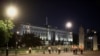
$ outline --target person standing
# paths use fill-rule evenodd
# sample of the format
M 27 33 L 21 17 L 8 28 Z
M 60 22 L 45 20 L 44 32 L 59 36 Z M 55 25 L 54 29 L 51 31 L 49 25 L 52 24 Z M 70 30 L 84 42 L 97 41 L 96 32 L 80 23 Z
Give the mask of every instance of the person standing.
M 33 48 L 29 47 L 29 54 L 31 54 L 32 49 Z
M 6 51 L 6 56 L 10 55 L 9 54 L 9 52 L 7 51 L 9 51 L 7 46 Z
M 72 46 L 73 54 L 77 54 L 77 49 L 79 48 L 75 45 Z
M 58 54 L 62 53 L 61 52 L 61 47 L 58 47 Z
M 56 46 L 55 50 L 56 54 L 58 50 Z
M 45 47 L 44 46 L 42 47 L 43 53 L 44 55 L 45 53 Z
M 69 51 L 67 50 L 69 49 L 65 48 L 65 52 Z
M 51 54 L 51 47 L 49 45 L 48 50 L 49 54 Z
M 83 54 L 84 48 L 81 44 L 79 47 L 79 50 L 82 55 Z
M 72 47 L 73 54 L 75 54 L 75 49 L 73 44 Z
M 75 54 L 77 54 L 78 49 L 77 45 L 74 46 L 75 50 Z

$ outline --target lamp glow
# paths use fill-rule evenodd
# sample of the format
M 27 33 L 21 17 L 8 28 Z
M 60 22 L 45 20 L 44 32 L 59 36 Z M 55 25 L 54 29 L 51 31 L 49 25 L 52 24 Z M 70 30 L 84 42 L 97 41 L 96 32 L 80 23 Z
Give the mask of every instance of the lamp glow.
M 66 25 L 67 28 L 71 28 L 72 27 L 72 23 L 71 22 L 67 22 Z
M 6 12 L 7 16 L 12 18 L 16 16 L 18 13 L 18 12 L 17 8 L 13 6 L 10 6 L 6 8 Z

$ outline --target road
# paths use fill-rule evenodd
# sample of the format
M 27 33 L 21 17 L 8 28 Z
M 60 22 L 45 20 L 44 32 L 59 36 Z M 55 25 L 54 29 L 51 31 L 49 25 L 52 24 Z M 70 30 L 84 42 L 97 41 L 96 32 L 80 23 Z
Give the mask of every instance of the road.
M 42 52 L 29 54 L 19 54 L 16 56 L 100 56 L 100 51 L 85 51 L 87 52 L 83 52 L 85 53 L 81 55 L 78 51 L 78 53 L 79 54 L 75 55 L 71 52 L 67 52 L 67 53 L 62 52 L 61 54 L 53 53 L 49 54 L 47 51 L 44 55 Z M 15 56 L 15 54 L 11 54 L 8 56 Z M 6 56 L 4 55 L 2 55 L 2 56 Z M 1 56 L 1 55 L 0 55 L 0 56 Z

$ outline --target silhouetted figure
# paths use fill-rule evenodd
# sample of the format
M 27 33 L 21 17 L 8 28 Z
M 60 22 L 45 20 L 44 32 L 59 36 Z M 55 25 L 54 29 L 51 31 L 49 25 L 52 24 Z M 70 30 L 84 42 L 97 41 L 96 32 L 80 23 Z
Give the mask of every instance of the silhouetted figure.
M 62 53 L 61 52 L 61 47 L 58 47 L 58 54 Z
M 69 50 L 66 48 L 64 48 L 63 51 L 66 52 Z
M 79 50 L 82 55 L 83 53 L 84 48 L 81 44 L 81 46 L 79 46 Z
M 31 53 L 32 49 L 33 48 L 29 47 L 29 55 Z
M 65 48 L 65 52 L 69 51 L 67 50 L 69 49 Z
M 75 54 L 77 54 L 78 48 L 77 50 L 77 46 L 76 45 Z
M 43 54 L 45 54 L 45 50 L 43 50 Z
M 73 54 L 77 54 L 77 49 L 79 48 L 75 45 L 72 46 Z
M 56 54 L 58 50 L 56 46 L 55 50 Z
M 8 56 L 9 55 L 8 51 L 9 51 L 7 46 L 6 51 L 6 56 Z
M 15 56 L 17 56 L 17 48 L 15 51 Z
M 51 54 L 51 47 L 49 45 L 48 50 L 49 54 Z
M 52 54 L 54 52 L 54 48 L 52 46 Z
M 45 47 L 43 47 L 43 54 L 45 54 Z

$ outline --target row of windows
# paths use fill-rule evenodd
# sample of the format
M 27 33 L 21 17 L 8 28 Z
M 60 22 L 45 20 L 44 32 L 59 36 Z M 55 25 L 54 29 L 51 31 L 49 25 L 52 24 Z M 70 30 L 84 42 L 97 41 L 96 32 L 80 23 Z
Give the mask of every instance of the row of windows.
M 68 41 L 68 36 L 67 32 L 65 32 L 58 30 L 51 30 L 50 28 L 47 32 L 47 30 L 46 28 L 42 28 L 38 27 L 37 29 L 35 26 L 35 28 L 31 26 L 27 25 L 25 25 L 21 28 L 23 28 L 22 31 L 22 33 L 33 33 L 37 36 L 41 36 L 39 37 L 44 40 L 45 39 L 50 39 L 54 38 L 55 40 L 59 40 L 63 41 L 61 40 Z M 56 36 L 57 33 L 58 36 Z M 50 31 L 49 32 L 48 34 L 48 31 Z M 40 29 L 39 30 L 39 28 L 40 28 Z

